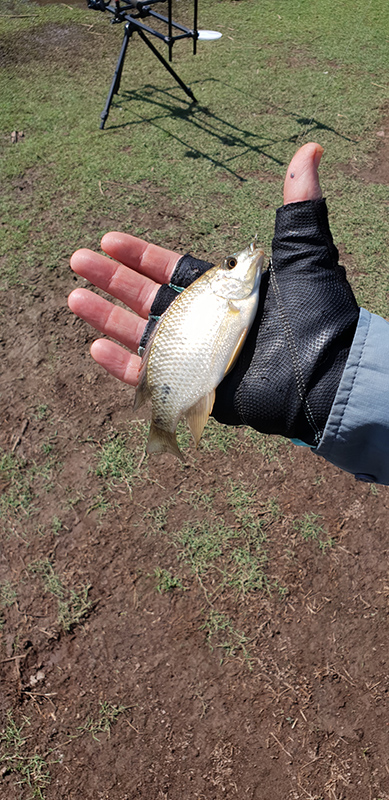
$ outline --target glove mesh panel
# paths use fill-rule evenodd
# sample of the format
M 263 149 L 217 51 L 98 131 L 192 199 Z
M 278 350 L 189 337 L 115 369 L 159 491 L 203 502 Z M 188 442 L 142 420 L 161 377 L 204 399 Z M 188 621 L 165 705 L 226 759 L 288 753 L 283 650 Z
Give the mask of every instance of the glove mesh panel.
M 234 424 L 244 423 L 264 432 L 299 438 L 311 445 L 317 445 L 324 429 L 349 352 L 358 319 L 359 310 L 343 268 L 338 265 L 338 255 L 329 228 L 325 200 L 286 205 L 277 211 L 275 235 L 273 242 L 273 263 L 262 279 L 260 307 L 236 368 L 224 379 L 217 392 L 213 414 L 219 421 Z

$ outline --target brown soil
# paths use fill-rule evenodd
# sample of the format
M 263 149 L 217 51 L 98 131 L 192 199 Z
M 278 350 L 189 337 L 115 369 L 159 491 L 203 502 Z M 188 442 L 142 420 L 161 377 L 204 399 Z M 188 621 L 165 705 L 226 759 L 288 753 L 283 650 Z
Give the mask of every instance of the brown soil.
M 144 430 L 132 413 L 132 391 L 100 372 L 87 353 L 93 334 L 66 310 L 66 294 L 81 281 L 64 269 L 48 282 L 31 274 L 23 286 L 1 295 L 2 353 L 0 447 L 14 460 L 0 489 L 8 504 L 7 516 L 0 517 L 0 617 L 0 727 L 4 758 L 0 763 L 0 799 L 44 797 L 50 800 L 218 800 L 225 798 L 265 800 L 389 800 L 389 665 L 388 488 L 362 484 L 304 450 L 262 439 L 252 442 L 242 429 L 226 452 L 202 446 L 184 466 L 169 458 L 142 460 Z M 176 534 L 186 523 L 231 526 L 238 540 L 248 534 L 229 497 L 231 482 L 254 496 L 251 519 L 262 520 L 261 534 L 265 539 L 264 587 L 248 590 L 224 581 L 221 569 L 235 575 L 227 545 L 211 569 L 194 573 Z M 102 474 L 101 456 L 107 443 L 116 443 L 126 436 L 126 454 L 136 453 L 127 477 Z M 168 592 L 157 592 L 156 571 L 166 569 L 182 583 Z M 317 533 L 305 540 L 295 523 L 307 514 L 316 515 Z M 210 637 L 210 616 L 229 625 Z M 17 746 L 10 725 L 9 711 L 25 742 Z M 51 777 L 46 786 L 38 768 L 38 757 L 44 760 Z M 147 226 L 160 228 L 160 218 L 147 212 Z M 372 162 L 372 180 L 379 164 Z M 64 602 L 72 616 L 63 616 Z
M 385 185 L 389 185 L 389 108 L 388 104 L 384 110 L 383 121 L 376 133 L 377 147 L 369 154 L 369 163 L 368 167 L 360 167 L 355 159 L 349 164 L 340 165 L 339 167 L 344 173 L 358 177 L 358 179 L 366 183 L 377 183 Z

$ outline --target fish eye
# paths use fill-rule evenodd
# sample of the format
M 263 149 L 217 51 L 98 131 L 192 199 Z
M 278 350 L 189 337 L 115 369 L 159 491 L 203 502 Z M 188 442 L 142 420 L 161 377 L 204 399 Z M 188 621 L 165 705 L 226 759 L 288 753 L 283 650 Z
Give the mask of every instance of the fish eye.
M 227 265 L 228 269 L 233 269 L 237 264 L 237 259 L 233 257 L 231 257 L 227 259 Z

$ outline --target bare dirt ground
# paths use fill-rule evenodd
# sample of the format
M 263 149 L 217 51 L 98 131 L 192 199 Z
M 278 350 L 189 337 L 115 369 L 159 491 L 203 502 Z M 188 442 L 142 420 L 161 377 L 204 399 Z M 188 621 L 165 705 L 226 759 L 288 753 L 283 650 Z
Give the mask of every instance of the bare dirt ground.
M 389 663 L 388 488 L 363 485 L 305 450 L 250 437 L 242 429 L 233 436 L 215 426 L 196 455 L 191 449 L 186 466 L 169 458 L 142 460 L 144 428 L 132 415 L 132 392 L 98 370 L 87 355 L 92 333 L 66 310 L 66 295 L 78 282 L 63 263 L 48 281 L 38 274 L 27 274 L 24 285 L 1 295 L 2 334 L 1 417 L 0 443 L 4 454 L 1 531 L 0 729 L 3 759 L 0 765 L 0 797 L 9 800 L 37 797 L 65 800 L 219 800 L 223 798 L 266 800 L 389 800 Z M 224 532 L 232 529 L 235 543 L 253 543 L 246 530 L 255 520 L 262 543 L 262 584 L 236 568 L 237 548 Z M 201 546 L 206 525 L 211 531 L 219 524 L 221 550 L 195 561 L 195 546 L 184 542 L 182 531 L 195 530 Z M 107 456 L 125 442 L 126 478 Z M 375 180 L 387 139 L 382 138 L 370 174 Z M 161 211 L 148 216 L 148 227 L 161 229 Z M 175 577 L 163 592 L 160 577 Z

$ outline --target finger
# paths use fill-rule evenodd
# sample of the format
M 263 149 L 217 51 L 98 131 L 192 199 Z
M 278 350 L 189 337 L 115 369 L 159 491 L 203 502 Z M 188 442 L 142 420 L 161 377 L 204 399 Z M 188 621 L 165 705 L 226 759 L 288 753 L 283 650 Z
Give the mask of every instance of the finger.
M 98 295 L 86 289 L 78 288 L 71 293 L 68 299 L 68 305 L 71 311 L 76 314 L 100 332 L 115 339 L 119 342 L 132 350 L 136 351 L 145 326 L 145 321 L 126 310 L 116 306 Z
M 159 288 L 159 284 L 139 273 L 102 255 L 86 249 L 80 249 L 73 254 L 70 261 L 70 265 L 73 271 L 90 281 L 94 285 L 121 301 L 142 317 L 147 318 L 154 298 Z
M 103 236 L 101 243 L 102 249 L 110 256 L 123 264 L 155 281 L 160 284 L 169 282 L 174 269 L 180 257 L 178 253 L 171 251 L 128 234 L 117 232 L 110 232 Z
M 90 352 L 94 360 L 109 373 L 123 382 L 135 387 L 138 380 L 138 376 L 141 359 L 137 356 L 129 353 L 117 344 L 106 339 L 98 339 L 92 344 Z
M 318 143 L 309 142 L 299 149 L 292 159 L 287 170 L 284 185 L 284 205 L 295 202 L 320 199 L 322 196 L 318 175 L 318 168 L 324 150 Z

